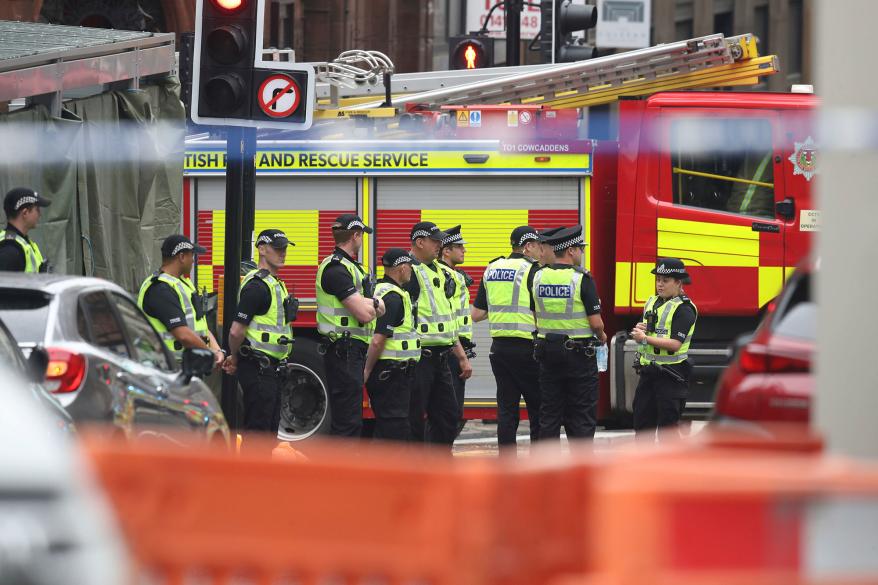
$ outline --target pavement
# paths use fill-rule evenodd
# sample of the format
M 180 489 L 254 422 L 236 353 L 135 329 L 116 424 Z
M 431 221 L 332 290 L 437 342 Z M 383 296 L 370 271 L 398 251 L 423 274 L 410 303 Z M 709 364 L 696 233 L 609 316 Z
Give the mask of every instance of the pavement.
M 496 457 L 499 453 L 496 432 L 496 422 L 468 421 L 466 425 L 455 442 L 453 451 L 455 456 L 466 457 Z M 595 435 L 593 444 L 596 453 L 611 453 L 616 449 L 632 443 L 634 439 L 634 430 L 609 430 L 599 427 Z M 521 421 L 517 436 L 517 447 L 519 455 L 528 455 L 531 446 L 528 421 Z M 682 421 L 680 430 L 681 435 L 692 436 L 701 431 L 706 425 L 706 421 Z M 561 438 L 561 449 L 567 451 L 569 443 L 566 436 L 562 431 Z

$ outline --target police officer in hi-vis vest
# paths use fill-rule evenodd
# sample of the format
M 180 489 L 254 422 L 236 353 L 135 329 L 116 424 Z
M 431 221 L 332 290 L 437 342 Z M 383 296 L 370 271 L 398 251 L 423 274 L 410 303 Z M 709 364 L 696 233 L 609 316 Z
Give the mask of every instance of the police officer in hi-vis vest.
M 184 348 L 210 349 L 214 354 L 216 367 L 222 365 L 225 355 L 208 327 L 202 298 L 189 278 L 196 254 L 204 253 L 207 249 L 195 245 L 185 236 L 177 234 L 167 237 L 161 245 L 162 263 L 161 268 L 146 278 L 139 289 L 138 304 L 178 362 L 180 362 Z
M 445 231 L 446 236 L 442 241 L 439 262 L 440 266 L 455 282 L 455 292 L 451 300 L 453 309 L 455 313 L 458 338 L 469 360 L 475 357 L 472 325 L 469 286 L 473 283 L 473 279 L 461 269 L 456 268 L 465 261 L 465 246 L 466 242 L 461 234 L 461 226 L 457 225 Z M 449 366 L 457 400 L 462 412 L 464 403 L 466 380 L 460 377 L 459 361 L 449 360 Z
M 244 430 L 249 433 L 261 432 L 275 438 L 278 429 L 280 413 L 280 377 L 278 369 L 293 350 L 293 331 L 290 323 L 295 320 L 299 301 L 290 295 L 284 283 L 278 276 L 279 270 L 285 263 L 288 247 L 294 245 L 280 229 L 268 229 L 260 232 L 255 242 L 258 252 L 257 269 L 250 271 L 242 281 L 235 317 L 230 329 L 228 343 L 230 354 L 223 367 L 227 374 L 236 374 L 243 391 L 244 418 Z
M 642 319 L 631 332 L 631 336 L 638 344 L 639 359 L 635 366 L 640 376 L 633 404 L 634 426 L 637 440 L 655 441 L 657 429 L 677 426 L 685 404 L 692 367 L 688 360 L 688 352 L 694 331 L 698 313 L 694 304 L 683 291 L 683 285 L 692 282 L 683 262 L 675 258 L 659 258 L 652 272 L 655 276 L 656 294 L 647 300 Z
M 598 373 L 595 347 L 607 341 L 600 313 L 600 301 L 593 278 L 582 267 L 585 246 L 581 225 L 556 232 L 545 241 L 552 246 L 555 262 L 542 268 L 535 274 L 532 288 L 538 337 L 536 344 L 536 354 L 540 362 L 540 388 L 541 394 L 540 439 L 559 439 L 561 424 L 565 426 L 568 438 L 593 438 L 595 432 L 598 396 Z
M 412 265 L 417 262 L 408 252 L 400 248 L 390 248 L 383 256 L 384 276 L 377 284 L 374 297 L 384 302 L 385 313 L 378 318 L 366 358 L 364 377 L 375 419 L 374 438 L 402 441 L 408 441 L 410 433 L 409 418 L 411 388 L 413 384 L 415 367 L 421 356 L 420 338 L 415 328 L 415 317 L 409 293 L 401 288 L 412 278 Z
M 519 226 L 511 232 L 512 253 L 507 257 L 501 257 L 491 261 L 485 271 L 472 310 L 473 322 L 488 319 L 492 343 L 489 357 L 497 388 L 498 443 L 501 451 L 508 450 L 515 452 L 521 397 L 525 398 L 530 424 L 530 434 L 532 442 L 539 439 L 540 413 L 539 365 L 534 359 L 534 333 L 536 328 L 533 312 L 534 306 L 531 294 L 534 276 L 539 269 L 538 261 L 542 252 L 542 236 L 531 226 Z
M 438 263 L 442 240 L 447 236 L 433 222 L 419 222 L 411 228 L 412 255 L 420 263 L 413 267 L 415 275 L 405 287 L 417 307 L 417 329 L 422 343 L 422 355 L 417 365 L 410 409 L 411 437 L 413 441 L 424 441 L 452 446 L 457 434 L 462 412 L 457 400 L 448 363 L 451 358 L 458 361 L 461 379 L 466 380 L 472 375 L 472 367 L 458 338 L 455 296 L 456 282 Z
M 11 189 L 4 198 L 4 210 L 8 222 L 5 230 L 0 231 L 0 271 L 12 271 L 30 273 L 49 272 L 49 264 L 43 256 L 37 244 L 29 238 L 28 233 L 37 226 L 41 217 L 41 209 L 50 205 L 50 201 L 29 188 L 20 187 Z
M 374 297 L 374 280 L 357 261 L 363 242 L 363 233 L 373 233 L 373 229 L 365 225 L 359 215 L 345 214 L 337 218 L 331 228 L 336 247 L 333 252 L 321 262 L 316 275 L 316 284 L 318 311 L 317 316 L 318 331 L 325 339 L 322 349 L 328 386 L 331 427 L 331 434 L 343 437 L 360 437 L 362 429 L 362 412 L 365 358 L 374 328 L 375 318 L 384 314 L 383 300 Z

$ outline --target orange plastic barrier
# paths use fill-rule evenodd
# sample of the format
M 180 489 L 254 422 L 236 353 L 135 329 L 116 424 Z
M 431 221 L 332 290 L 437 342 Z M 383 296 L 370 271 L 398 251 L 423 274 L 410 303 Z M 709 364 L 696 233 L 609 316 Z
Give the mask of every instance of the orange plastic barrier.
M 176 584 L 198 574 L 208 583 L 224 583 L 237 575 L 264 585 L 288 578 L 307 585 L 335 578 L 343 583 L 532 584 L 563 574 L 585 574 L 589 560 L 583 553 L 590 523 L 586 514 L 593 467 L 560 459 L 522 466 L 491 460 L 451 460 L 447 455 L 346 445 L 309 446 L 305 457 L 271 459 L 148 445 L 129 445 L 92 441 L 86 444 L 96 472 L 117 514 L 140 573 L 156 574 L 161 582 Z
M 740 585 L 878 582 L 878 469 L 819 455 L 819 441 L 784 439 L 781 452 L 768 448 L 768 443 L 723 437 L 632 451 L 562 456 L 546 448 L 523 461 L 460 459 L 413 449 L 401 451 L 358 443 L 302 444 L 301 451 L 275 452 L 275 458 L 148 445 L 109 444 L 99 440 L 85 441 L 98 475 L 116 511 L 141 574 L 158 574 L 158 582 L 226 583 L 241 576 L 253 583 L 350 583 L 502 585 Z
M 878 542 L 875 530 L 855 521 L 842 529 L 825 519 L 858 505 L 868 518 L 878 518 L 878 468 L 816 455 L 803 443 L 793 454 L 772 452 L 754 443 L 754 450 L 725 448 L 717 446 L 653 455 L 634 455 L 624 464 L 607 466 L 594 489 L 593 516 L 602 531 L 588 542 L 599 574 L 612 576 L 616 584 L 644 583 L 648 574 L 650 584 L 801 582 L 878 582 L 878 564 L 864 572 L 857 562 L 845 567 L 845 553 L 836 554 L 833 547 L 859 529 L 873 544 Z M 839 560 L 818 558 L 833 555 Z

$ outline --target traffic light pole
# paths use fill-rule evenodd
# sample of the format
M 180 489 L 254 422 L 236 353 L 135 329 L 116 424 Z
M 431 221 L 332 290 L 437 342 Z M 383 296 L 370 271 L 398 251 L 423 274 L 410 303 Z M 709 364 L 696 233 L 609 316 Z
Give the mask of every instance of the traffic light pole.
M 521 58 L 520 54 L 521 42 L 521 16 L 523 8 L 523 0 L 506 0 L 506 66 L 516 66 L 520 65 Z
M 240 276 L 244 179 L 245 143 L 245 131 L 242 127 L 228 126 L 226 136 L 227 144 L 226 157 L 225 245 L 224 256 L 224 296 L 223 319 L 223 345 L 228 349 L 229 332 L 236 314 L 240 282 Z M 222 378 L 221 399 L 221 406 L 230 428 L 237 428 L 237 378 L 224 373 Z
M 257 140 L 256 135 L 256 128 L 242 128 L 244 145 L 243 156 L 243 192 L 241 254 L 242 260 L 254 260 L 252 256 L 253 246 L 252 240 L 255 227 L 255 160 Z

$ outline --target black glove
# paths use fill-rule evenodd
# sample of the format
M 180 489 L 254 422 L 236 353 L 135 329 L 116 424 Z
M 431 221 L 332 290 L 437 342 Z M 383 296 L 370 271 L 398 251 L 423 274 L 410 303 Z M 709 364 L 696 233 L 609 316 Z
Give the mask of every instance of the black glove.
M 300 303 L 298 299 L 292 296 L 289 296 L 284 300 L 283 305 L 285 316 L 285 323 L 289 323 L 296 320 L 299 307 Z
M 363 296 L 367 298 L 372 298 L 374 294 L 375 289 L 377 285 L 377 280 L 374 275 L 370 273 L 364 276 L 362 283 L 363 289 Z

